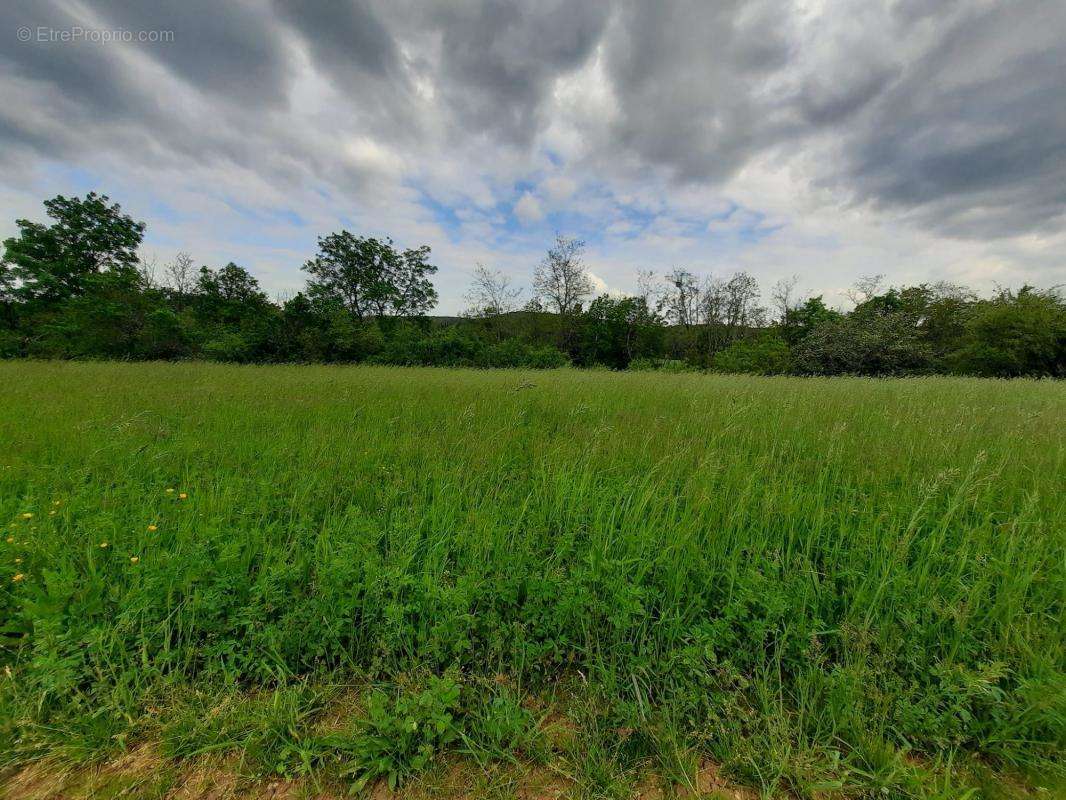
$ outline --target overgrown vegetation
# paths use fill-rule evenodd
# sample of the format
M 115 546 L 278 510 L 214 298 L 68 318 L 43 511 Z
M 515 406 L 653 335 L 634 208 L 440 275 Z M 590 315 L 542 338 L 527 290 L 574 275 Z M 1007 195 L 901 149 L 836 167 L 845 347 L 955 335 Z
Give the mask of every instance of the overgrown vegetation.
M 0 357 L 166 359 L 199 358 L 231 362 L 362 362 L 396 365 L 507 367 L 605 366 L 615 369 L 662 366 L 762 374 L 840 375 L 916 375 L 936 373 L 1006 377 L 1066 375 L 1066 300 L 1055 290 L 1005 289 L 984 300 L 963 287 L 942 284 L 882 289 L 878 279 L 865 279 L 853 293 L 854 309 L 847 314 L 827 307 L 821 297 L 795 298 L 795 281 L 781 282 L 772 289 L 773 309 L 764 308 L 756 279 L 743 272 L 721 279 L 706 279 L 680 268 L 660 277 L 645 272 L 636 297 L 593 296 L 593 284 L 582 261 L 583 243 L 560 236 L 532 274 L 533 297 L 520 306 L 521 291 L 497 271 L 475 267 L 465 318 L 433 318 L 425 315 L 437 304 L 429 247 L 399 249 L 391 242 L 340 231 L 319 239 L 319 251 L 303 265 L 309 278 L 305 290 L 280 303 L 267 298 L 250 272 L 234 264 L 196 270 L 191 256 L 180 254 L 159 276 L 136 255 L 145 229 L 106 197 L 89 194 L 85 199 L 58 197 L 45 203 L 51 225 L 18 220 L 19 236 L 7 239 L 0 271 Z
M 46 758 L 85 763 L 149 741 L 171 760 L 231 756 L 248 775 L 306 777 L 357 787 L 380 781 L 399 785 L 450 754 L 480 766 L 549 759 L 582 797 L 626 797 L 646 765 L 684 788 L 705 759 L 742 784 L 779 794 L 949 798 L 1005 797 L 995 775 L 1016 774 L 1016 786 L 1050 787 L 1061 779 L 1066 730 L 1066 651 L 1064 647 L 1066 395 L 1060 382 L 930 378 L 900 380 L 763 378 L 639 372 L 415 370 L 369 367 L 42 363 L 0 362 L 0 515 L 5 529 L 0 604 L 0 765 L 11 768 Z M 563 718 L 571 736 L 545 737 L 551 718 Z

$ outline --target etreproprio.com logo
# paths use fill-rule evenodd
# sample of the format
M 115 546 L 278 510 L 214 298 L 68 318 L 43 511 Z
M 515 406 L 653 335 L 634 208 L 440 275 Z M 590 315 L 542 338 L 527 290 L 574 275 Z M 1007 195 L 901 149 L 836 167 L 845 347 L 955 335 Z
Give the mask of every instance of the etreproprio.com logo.
M 139 30 L 92 28 L 75 25 L 67 28 L 57 28 L 45 26 L 21 26 L 17 28 L 16 34 L 18 41 L 26 43 L 84 43 L 99 44 L 122 43 L 166 43 L 174 41 L 174 32 L 170 30 Z

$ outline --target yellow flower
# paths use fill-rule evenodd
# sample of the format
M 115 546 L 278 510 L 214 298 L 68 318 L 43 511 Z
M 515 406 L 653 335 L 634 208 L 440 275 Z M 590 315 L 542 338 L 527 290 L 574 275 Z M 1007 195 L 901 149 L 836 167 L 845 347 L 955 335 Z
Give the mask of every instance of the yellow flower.
M 15 559 L 15 564 L 21 564 L 23 561 L 24 560 L 20 557 Z
M 168 494 L 173 494 L 175 490 L 172 488 L 168 488 L 164 491 Z
M 131 564 L 135 565 L 139 563 L 139 557 L 137 556 L 131 556 L 130 559 Z
M 147 530 L 150 532 L 155 532 L 157 529 L 157 525 L 153 524 L 151 524 L 147 526 Z
M 6 542 L 9 544 L 13 544 L 15 540 L 14 541 L 14 537 L 10 536 L 6 538 Z
M 179 499 L 184 500 L 188 497 L 187 493 L 183 492 L 178 494 Z
M 109 547 L 109 543 L 106 541 L 100 543 L 100 548 L 105 549 Z
M 25 579 L 25 575 L 22 573 L 17 573 L 13 576 L 12 581 L 16 583 L 23 581 Z
M 22 514 L 22 518 L 25 519 L 32 519 L 34 515 L 30 512 L 26 512 Z

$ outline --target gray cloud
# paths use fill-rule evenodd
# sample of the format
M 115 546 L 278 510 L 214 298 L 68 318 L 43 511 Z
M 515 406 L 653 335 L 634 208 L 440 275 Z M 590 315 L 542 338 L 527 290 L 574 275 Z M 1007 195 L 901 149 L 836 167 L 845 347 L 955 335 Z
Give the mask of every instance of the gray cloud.
M 442 98 L 462 129 L 477 133 L 495 133 L 513 143 L 528 144 L 543 124 L 542 106 L 556 76 L 580 66 L 589 56 L 602 34 L 609 7 L 604 3 L 547 2 L 538 4 L 490 0 L 482 3 L 443 4 L 421 21 L 440 36 L 439 80 Z
M 597 0 L 460 0 L 427 5 L 413 0 L 297 3 L 293 0 L 151 4 L 129 0 L 13 0 L 0 9 L 0 159 L 29 151 L 45 158 L 85 163 L 104 152 L 138 164 L 233 164 L 271 179 L 298 183 L 312 177 L 363 199 L 378 190 L 377 176 L 394 161 L 428 170 L 451 153 L 490 175 L 500 164 L 531 164 L 542 137 L 558 120 L 557 87 L 595 62 L 611 112 L 580 116 L 574 152 L 604 181 L 662 172 L 687 185 L 721 185 L 761 155 L 802 159 L 810 183 L 831 188 L 857 204 L 905 216 L 929 231 L 977 239 L 1061 229 L 1066 189 L 1066 5 L 1045 0 L 1018 0 L 1013 3 L 838 0 L 817 13 L 783 0 L 620 0 L 612 6 Z M 66 28 L 73 24 L 174 31 L 174 42 L 119 45 L 19 42 L 13 33 L 18 26 Z M 310 87 L 323 94 L 309 115 L 302 94 Z M 320 82 L 308 82 L 306 61 Z
M 357 81 L 367 75 L 392 78 L 402 80 L 399 55 L 395 41 L 373 8 L 363 0 L 353 0 L 349 3 L 340 3 L 329 0 L 275 0 L 274 7 L 306 38 L 308 47 L 314 59 L 334 75 L 342 87 L 347 87 L 350 80 Z
M 175 3 L 147 3 L 142 0 L 93 0 L 90 4 L 105 26 L 136 31 L 168 31 L 173 33 L 173 41 L 137 44 L 142 53 L 158 61 L 182 79 L 200 89 L 249 106 L 282 105 L 286 103 L 291 74 L 290 58 L 282 46 L 281 30 L 269 14 L 251 5 L 210 0 L 185 0 Z
M 1066 204 L 1066 5 L 1026 0 L 968 12 L 944 25 L 927 51 L 902 67 L 899 77 L 881 90 L 868 114 L 843 132 L 845 168 L 834 178 L 861 198 L 911 211 L 926 225 L 960 236 L 992 237 L 1059 226 Z
M 774 4 L 683 0 L 661 4 L 637 2 L 625 4 L 607 40 L 609 78 L 621 112 L 611 129 L 607 141 L 617 141 L 642 163 L 667 166 L 684 180 L 721 180 L 738 171 L 749 157 L 778 138 L 786 121 L 773 93 L 760 95 L 769 77 L 787 66 L 792 44 L 779 24 L 782 14 L 775 19 Z

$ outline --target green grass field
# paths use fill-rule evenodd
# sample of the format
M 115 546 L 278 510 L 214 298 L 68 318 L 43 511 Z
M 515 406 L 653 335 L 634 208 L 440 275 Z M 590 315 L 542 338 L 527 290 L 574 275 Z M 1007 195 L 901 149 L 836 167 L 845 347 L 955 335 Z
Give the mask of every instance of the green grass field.
M 529 372 L 369 368 L 0 362 L 0 517 L 6 530 L 0 596 L 0 767 L 10 776 L 32 764 L 101 764 L 141 745 L 154 748 L 157 779 L 124 788 L 125 796 L 165 796 L 181 765 L 216 758 L 247 777 L 311 782 L 317 792 L 386 783 L 423 788 L 456 763 L 485 781 L 483 794 L 521 794 L 517 783 L 489 779 L 521 768 L 548 771 L 569 796 L 626 798 L 652 773 L 670 787 L 695 789 L 701 766 L 712 762 L 730 784 L 774 796 L 978 797 L 1049 796 L 1061 785 L 1066 728 L 1066 384 L 1044 381 L 797 379 L 563 371 Z

